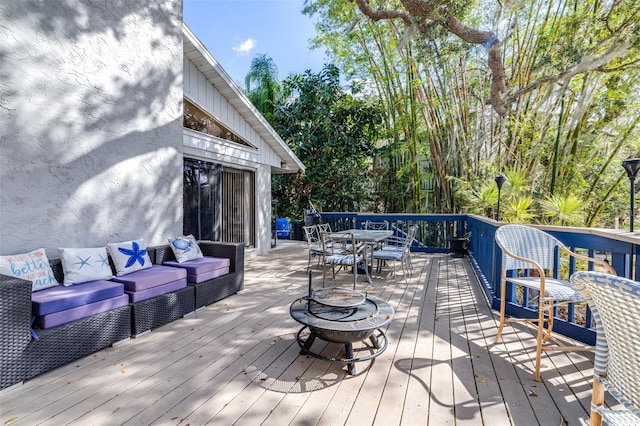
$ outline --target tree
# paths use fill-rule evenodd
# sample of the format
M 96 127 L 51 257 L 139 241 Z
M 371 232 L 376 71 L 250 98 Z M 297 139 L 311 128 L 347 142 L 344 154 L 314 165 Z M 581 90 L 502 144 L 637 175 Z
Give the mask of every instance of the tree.
M 369 175 L 370 165 L 369 159 L 373 156 L 382 114 L 378 105 L 357 98 L 341 88 L 339 70 L 334 65 L 326 65 L 317 75 L 310 71 L 289 76 L 283 83 L 283 96 L 277 105 L 273 123 L 275 129 L 307 167 L 304 175 L 283 175 L 274 177 L 272 193 L 280 202 L 279 209 L 290 217 L 300 217 L 305 206 L 311 202 L 327 211 L 357 211 L 367 205 L 371 192 Z
M 249 73 L 245 76 L 245 84 L 248 97 L 254 105 L 268 121 L 271 121 L 275 108 L 275 104 L 279 97 L 281 91 L 281 87 L 278 78 L 278 69 L 272 58 L 264 54 L 258 54 L 252 61 Z
M 431 26 L 435 24 L 468 43 L 481 45 L 487 50 L 488 66 L 492 73 L 491 102 L 494 109 L 500 116 L 506 116 L 510 105 L 515 99 L 544 85 L 566 81 L 577 75 L 593 71 L 607 72 L 612 69 L 610 64 L 615 63 L 615 69 L 637 66 L 638 60 L 634 47 L 640 43 L 640 36 L 635 25 L 640 15 L 638 2 L 633 0 L 625 2 L 614 2 L 611 7 L 611 14 L 604 16 L 612 31 L 599 41 L 592 51 L 585 50 L 556 73 L 543 76 L 510 94 L 507 93 L 506 70 L 502 59 L 501 42 L 494 32 L 481 30 L 464 25 L 460 19 L 468 10 L 464 1 L 439 2 L 431 0 L 398 0 L 403 8 L 391 9 L 383 9 L 389 2 L 379 2 L 378 7 L 372 7 L 369 0 L 353 0 L 363 14 L 374 20 L 389 19 L 401 19 L 408 28 L 417 29 L 424 35 L 431 36 Z M 575 36 L 576 32 L 566 33 Z
M 430 205 L 430 211 L 458 211 L 461 206 L 472 206 L 472 198 L 489 197 L 486 186 L 498 172 L 521 170 L 528 190 L 520 195 L 503 194 L 505 201 L 514 198 L 510 208 L 519 220 L 546 221 L 542 200 L 576 194 L 584 201 L 585 223 L 597 225 L 601 214 L 609 225 L 621 211 L 623 192 L 618 190 L 622 159 L 640 155 L 638 108 L 640 37 L 638 0 L 611 2 L 583 2 L 575 0 L 516 2 L 436 2 L 425 0 L 348 1 L 344 0 L 307 0 L 304 13 L 318 15 L 316 43 L 322 43 L 348 73 L 373 87 L 385 106 L 389 151 L 382 165 L 398 166 L 393 173 L 403 177 L 418 168 L 420 181 L 429 191 L 422 205 Z M 462 28 L 455 23 L 472 30 L 476 28 L 497 35 L 493 49 L 499 49 L 504 59 L 505 91 L 499 96 L 505 107 L 505 115 L 495 114 L 496 75 L 487 60 L 487 49 L 472 40 L 468 42 L 453 31 Z M 412 176 L 402 193 L 410 194 L 416 182 Z M 395 211 L 411 211 L 410 203 Z

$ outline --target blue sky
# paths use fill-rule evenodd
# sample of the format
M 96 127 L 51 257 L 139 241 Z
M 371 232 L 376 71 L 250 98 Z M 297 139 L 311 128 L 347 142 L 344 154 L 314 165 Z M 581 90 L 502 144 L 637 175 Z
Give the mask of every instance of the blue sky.
M 301 73 L 308 69 L 318 73 L 327 61 L 323 50 L 317 49 L 311 50 L 308 40 L 314 36 L 314 27 L 310 18 L 302 14 L 303 0 L 183 0 L 184 21 L 227 72 L 240 86 L 244 88 L 244 79 L 250 68 L 251 62 L 257 54 L 266 54 L 273 59 L 278 68 L 279 80 L 282 80 L 292 73 Z

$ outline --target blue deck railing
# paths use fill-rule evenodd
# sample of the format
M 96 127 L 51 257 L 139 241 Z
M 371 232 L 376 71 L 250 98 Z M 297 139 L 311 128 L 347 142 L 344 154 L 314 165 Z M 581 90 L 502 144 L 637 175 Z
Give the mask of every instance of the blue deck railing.
M 470 235 L 469 258 L 484 292 L 493 309 L 499 309 L 499 287 L 501 274 L 500 251 L 494 240 L 495 231 L 502 224 L 491 219 L 474 215 L 458 214 L 447 215 L 431 214 L 375 214 L 353 213 L 321 213 L 321 220 L 326 223 L 330 223 L 333 230 L 360 228 L 365 221 L 388 221 L 396 233 L 404 233 L 412 225 L 418 225 L 418 232 L 411 251 L 438 253 L 451 252 L 451 238 Z M 634 245 L 634 269 L 638 278 L 638 244 L 640 240 L 619 231 L 585 228 L 540 226 L 539 228 L 552 234 L 572 250 L 592 257 L 596 256 L 608 260 L 620 276 L 629 277 L 631 245 Z M 566 311 L 561 313 L 556 312 L 555 331 L 589 344 L 595 345 L 595 332 L 590 326 L 592 322 L 590 313 L 587 309 L 584 323 L 576 323 L 575 307 L 570 305 Z M 518 294 L 515 288 L 507 287 L 507 314 L 518 317 L 536 317 L 535 311 L 527 306 L 529 301 L 528 293 L 524 291 Z M 576 262 L 567 262 L 555 273 L 565 279 L 578 269 Z

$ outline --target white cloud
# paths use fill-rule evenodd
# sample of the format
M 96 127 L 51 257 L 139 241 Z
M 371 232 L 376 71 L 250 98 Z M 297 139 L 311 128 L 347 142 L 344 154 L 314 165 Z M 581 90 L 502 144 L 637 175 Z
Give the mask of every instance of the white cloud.
M 245 55 L 249 53 L 255 46 L 256 42 L 253 38 L 249 38 L 237 46 L 232 47 L 232 51 L 233 50 L 239 55 Z

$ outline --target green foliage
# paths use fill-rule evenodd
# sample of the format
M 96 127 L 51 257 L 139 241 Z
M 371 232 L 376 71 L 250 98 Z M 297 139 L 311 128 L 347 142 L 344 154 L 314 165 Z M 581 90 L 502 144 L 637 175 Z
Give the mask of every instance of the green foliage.
M 278 73 L 277 66 L 269 56 L 261 54 L 255 57 L 252 61 L 250 70 L 245 79 L 246 90 L 248 97 L 254 105 L 263 115 L 268 121 L 272 121 L 275 105 L 281 93 L 281 87 L 278 78 Z
M 484 181 L 478 189 L 472 188 L 469 189 L 469 193 L 464 196 L 462 200 L 464 211 L 470 213 L 492 217 L 492 212 L 497 208 L 498 196 L 497 186 L 492 181 Z
M 510 223 L 522 223 L 520 224 L 532 223 L 532 221 L 536 216 L 532 198 L 527 196 L 519 196 L 508 199 L 505 204 L 504 210 L 501 214 L 501 220 Z
M 566 226 L 581 226 L 584 222 L 584 213 L 582 209 L 584 202 L 578 197 L 574 195 L 569 195 L 565 197 L 554 195 L 540 202 L 543 217 L 549 220 L 549 223 L 553 225 Z
M 614 226 L 618 217 L 628 220 L 628 183 L 619 164 L 626 158 L 640 156 L 640 68 L 640 2 L 636 0 L 613 2 L 580 2 L 575 0 L 516 2 L 437 2 L 465 25 L 475 28 L 492 28 L 498 36 L 506 71 L 507 86 L 504 95 L 511 105 L 506 117 L 499 117 L 491 108 L 489 97 L 491 82 L 484 47 L 464 43 L 432 22 L 421 20 L 408 31 L 399 19 L 372 21 L 359 12 L 354 2 L 343 0 L 306 0 L 304 12 L 316 18 L 317 36 L 314 43 L 327 49 L 356 89 L 358 102 L 371 107 L 373 98 L 385 113 L 376 115 L 376 129 L 347 107 L 352 102 L 335 100 L 333 92 L 340 93 L 338 71 L 326 69 L 320 75 L 300 75 L 283 85 L 289 102 L 280 102 L 278 129 L 306 165 L 313 165 L 304 176 L 283 176 L 291 186 L 277 190 L 287 192 L 297 208 L 310 200 L 324 205 L 325 210 L 366 209 L 391 212 L 452 212 L 460 210 L 494 216 L 498 201 L 494 177 L 503 172 L 508 179 L 501 192 L 502 219 L 510 221 L 603 226 Z M 372 8 L 404 10 L 401 1 L 370 1 Z M 339 142 L 335 132 L 344 128 L 349 147 Z M 353 182 L 355 195 L 342 193 L 344 182 Z M 345 199 L 344 205 L 331 204 L 336 193 Z M 342 165 L 353 167 L 358 176 L 341 169 Z M 330 118 L 320 122 L 308 118 L 315 115 Z M 363 129 L 353 130 L 346 116 Z M 337 111 L 322 109 L 318 103 L 335 107 Z M 331 181 L 321 174 L 331 169 Z M 338 165 L 329 160 L 342 157 Z
M 273 196 L 280 201 L 281 211 L 291 217 L 300 217 L 305 206 L 312 202 L 326 211 L 356 211 L 365 206 L 371 198 L 369 173 L 370 165 L 369 160 L 373 155 L 382 113 L 378 105 L 356 98 L 340 87 L 340 76 L 338 68 L 332 65 L 325 65 L 322 71 L 316 74 L 309 71 L 302 74 L 291 75 L 282 84 L 284 97 L 277 104 L 272 125 L 306 166 L 306 174 L 293 176 L 285 175 L 274 178 L 272 190 Z

